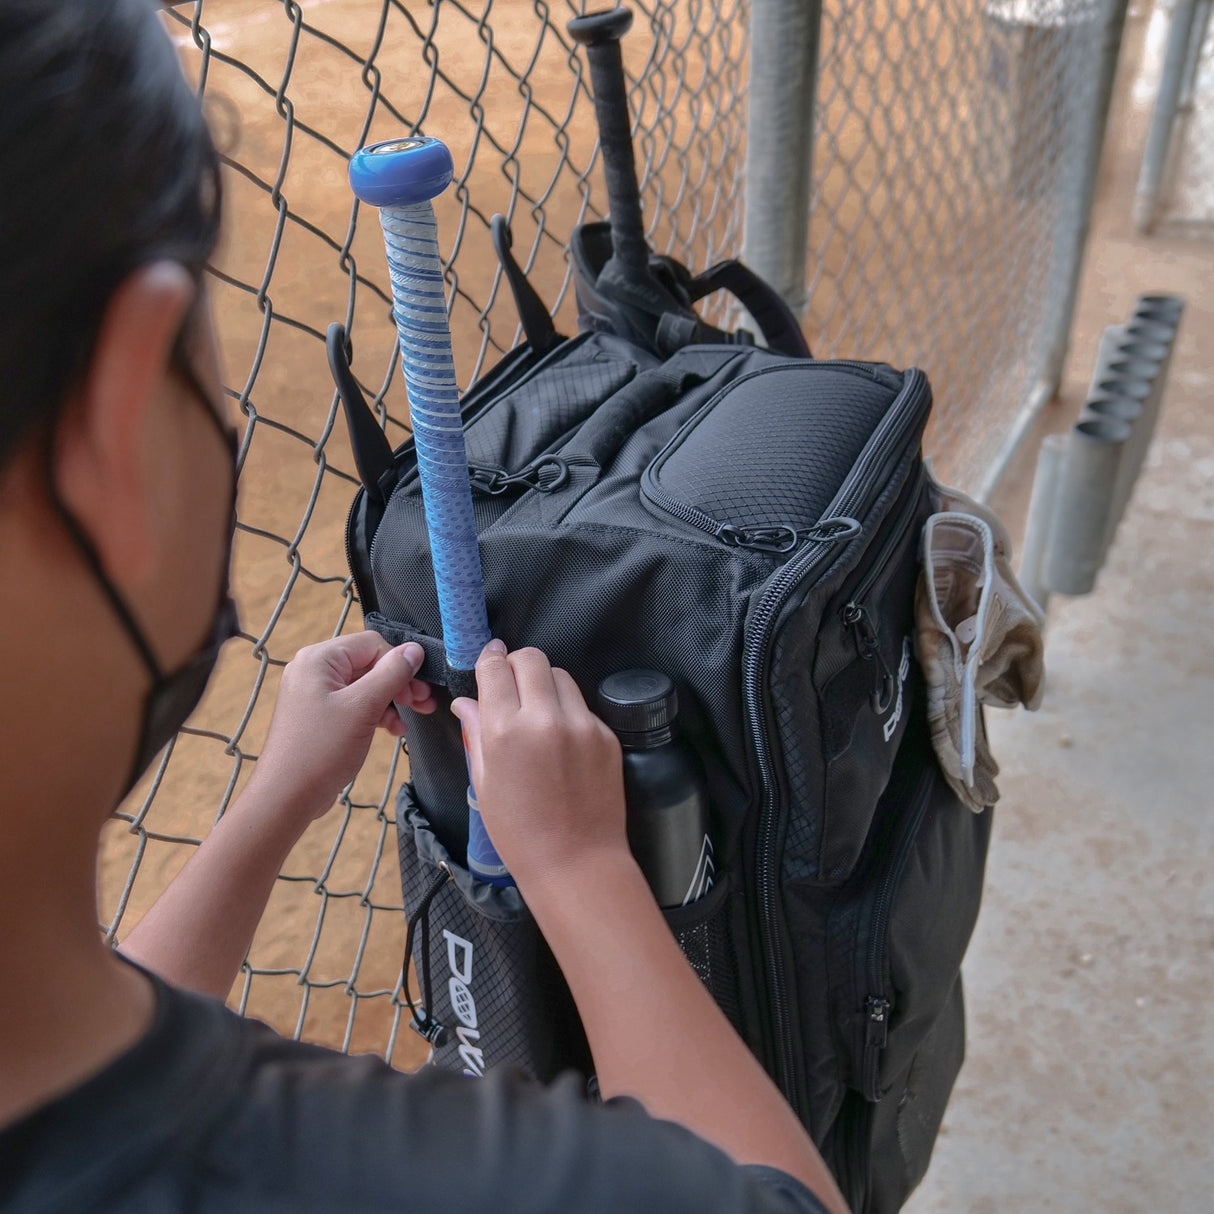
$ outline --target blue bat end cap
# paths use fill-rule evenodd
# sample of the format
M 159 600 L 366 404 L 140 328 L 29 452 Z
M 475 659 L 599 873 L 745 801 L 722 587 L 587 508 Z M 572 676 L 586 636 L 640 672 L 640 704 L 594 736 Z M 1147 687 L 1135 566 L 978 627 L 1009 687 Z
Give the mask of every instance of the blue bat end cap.
M 348 171 L 351 188 L 361 201 L 377 207 L 411 205 L 432 199 L 446 189 L 455 174 L 451 153 L 442 141 L 429 137 L 411 136 L 383 141 L 360 149 L 351 158 Z

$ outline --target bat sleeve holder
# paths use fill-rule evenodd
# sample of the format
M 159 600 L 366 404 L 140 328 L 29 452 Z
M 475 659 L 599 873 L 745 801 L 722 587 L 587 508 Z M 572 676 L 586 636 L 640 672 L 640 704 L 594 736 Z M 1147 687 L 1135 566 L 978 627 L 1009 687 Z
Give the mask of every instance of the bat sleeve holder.
M 490 1066 L 510 1065 L 545 1083 L 570 1068 L 590 1079 L 592 1068 L 590 1053 L 572 997 L 538 926 L 516 887 L 498 887 L 479 881 L 440 842 L 410 783 L 397 794 L 397 814 L 401 876 L 409 927 L 402 976 L 402 999 L 412 1011 L 411 1027 L 431 1044 L 430 1063 L 443 1069 L 481 1077 Z M 694 904 L 662 912 L 686 959 L 735 1027 L 743 1032 L 743 1003 L 738 973 L 747 972 L 734 955 L 732 922 L 746 915 L 729 872 L 723 869 L 712 889 Z M 409 972 L 412 959 L 420 995 L 414 1001 Z
M 410 784 L 398 793 L 397 814 L 402 885 L 409 928 L 402 977 L 402 998 L 412 1011 L 411 1026 L 431 1044 L 431 1062 L 442 1069 L 482 1076 L 490 1066 L 511 1065 L 544 1082 L 570 1067 L 590 1076 L 590 1054 L 570 992 L 536 923 L 515 886 L 500 887 L 479 881 L 439 841 Z M 417 975 L 420 998 L 412 999 L 408 968 L 411 958 Z

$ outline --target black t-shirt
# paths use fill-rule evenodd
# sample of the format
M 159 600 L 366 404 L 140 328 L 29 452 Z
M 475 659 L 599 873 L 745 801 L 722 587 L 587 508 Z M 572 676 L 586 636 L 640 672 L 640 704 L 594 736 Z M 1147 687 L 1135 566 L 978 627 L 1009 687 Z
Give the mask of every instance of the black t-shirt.
M 545 1087 L 501 1071 L 476 1080 L 428 1069 L 404 1076 L 373 1057 L 353 1057 L 283 1039 L 261 1023 L 241 1019 L 214 1000 L 179 991 L 154 979 L 158 1004 L 152 1028 L 134 1047 L 86 1083 L 0 1133 L 0 1211 L 224 1212 L 401 1211 L 446 1213 L 524 1211 L 597 1214 L 601 1211 L 766 1214 L 822 1214 L 822 1207 L 799 1182 L 772 1168 L 735 1166 L 724 1154 L 677 1125 L 652 1119 L 631 1099 L 590 1104 L 572 1076 Z

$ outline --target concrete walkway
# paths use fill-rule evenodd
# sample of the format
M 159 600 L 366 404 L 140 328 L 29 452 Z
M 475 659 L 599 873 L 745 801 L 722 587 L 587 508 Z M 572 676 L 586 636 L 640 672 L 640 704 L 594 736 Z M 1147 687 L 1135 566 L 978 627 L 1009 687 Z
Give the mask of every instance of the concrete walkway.
M 1167 290 L 1188 302 L 1153 450 L 1093 596 L 1051 601 L 1047 649 L 1048 691 L 1040 712 L 989 715 L 1001 776 L 985 903 L 965 968 L 970 1024 L 969 1052 L 928 1177 L 907 1208 L 909 1214 L 1098 1211 L 1102 1214 L 1212 1214 L 1214 1199 L 1214 811 L 1214 240 L 1135 236 L 1129 219 L 1148 113 L 1132 100 L 1145 16 L 1131 17 L 1066 385 L 995 502 L 1011 526 L 1021 524 L 1040 434 L 1069 427 L 1077 416 L 1103 325 L 1123 321 L 1138 293 Z

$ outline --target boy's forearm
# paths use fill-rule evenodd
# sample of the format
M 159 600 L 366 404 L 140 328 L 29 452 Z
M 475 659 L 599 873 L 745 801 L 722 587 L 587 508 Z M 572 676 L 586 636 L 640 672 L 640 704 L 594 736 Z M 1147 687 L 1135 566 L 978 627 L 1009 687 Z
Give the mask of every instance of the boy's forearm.
M 791 1109 L 717 1007 L 682 954 L 633 860 L 626 853 L 601 858 L 578 873 L 556 874 L 524 893 L 571 988 L 590 1043 L 603 1096 L 628 1095 L 638 1098 L 654 1116 L 678 1122 L 718 1146 L 738 1162 L 772 1165 L 803 1181 L 831 1210 L 847 1210 L 821 1158 Z
M 280 804 L 270 782 L 263 783 L 254 778 L 175 878 L 121 944 L 119 951 L 177 985 L 225 999 L 237 975 L 281 868 L 309 818 L 296 807 Z

